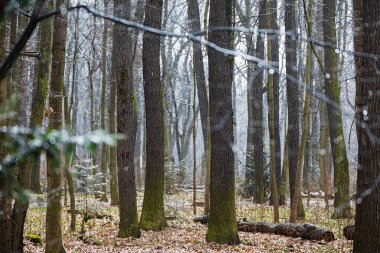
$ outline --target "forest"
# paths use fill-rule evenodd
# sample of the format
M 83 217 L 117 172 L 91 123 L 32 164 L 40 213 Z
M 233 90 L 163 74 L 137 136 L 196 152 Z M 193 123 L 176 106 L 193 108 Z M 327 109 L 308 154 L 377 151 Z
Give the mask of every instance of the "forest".
M 33 252 L 61 253 L 70 252 L 343 252 L 368 253 L 380 252 L 380 86 L 380 1 L 374 0 L 43 0 L 0 0 L 0 253 Z

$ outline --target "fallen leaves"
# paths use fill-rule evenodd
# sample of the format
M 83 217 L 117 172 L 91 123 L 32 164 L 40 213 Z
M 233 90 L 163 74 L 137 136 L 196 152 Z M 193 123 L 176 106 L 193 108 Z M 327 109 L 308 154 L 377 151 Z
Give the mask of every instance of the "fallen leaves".
M 70 233 L 69 228 L 70 215 L 64 209 L 62 213 L 63 237 L 66 252 L 89 252 L 93 253 L 100 252 L 167 253 L 174 253 L 191 252 L 200 253 L 229 252 L 233 253 L 238 252 L 311 252 L 352 252 L 352 244 L 343 238 L 339 230 L 344 226 L 345 222 L 331 221 L 327 218 L 330 213 L 324 213 L 317 207 L 308 208 L 307 221 L 323 226 L 330 222 L 330 228 L 339 236 L 336 241 L 329 243 L 309 241 L 298 238 L 292 238 L 271 234 L 251 233 L 239 232 L 241 243 L 237 245 L 222 245 L 214 243 L 206 243 L 205 238 L 207 226 L 192 221 L 191 193 L 184 193 L 177 195 L 165 196 L 166 214 L 177 218 L 169 221 L 168 228 L 160 232 L 144 231 L 139 239 L 129 238 L 123 239 L 117 238 L 118 229 L 117 225 L 118 219 L 118 208 L 110 207 L 108 203 L 101 203 L 91 199 L 90 207 L 101 213 L 111 215 L 113 219 L 95 219 L 86 223 L 86 242 L 78 238 L 79 232 Z M 260 217 L 264 220 L 271 221 L 271 207 L 254 205 L 247 201 L 239 199 L 238 203 L 238 217 L 258 221 Z M 31 234 L 35 234 L 44 238 L 45 214 L 46 208 L 33 208 L 28 213 L 26 231 Z M 25 252 L 44 252 L 44 246 L 38 246 L 25 240 Z M 77 231 L 80 231 L 82 216 L 77 215 Z M 282 208 L 281 215 L 283 219 L 287 218 L 287 208 Z M 140 193 L 137 205 L 141 210 L 142 197 Z

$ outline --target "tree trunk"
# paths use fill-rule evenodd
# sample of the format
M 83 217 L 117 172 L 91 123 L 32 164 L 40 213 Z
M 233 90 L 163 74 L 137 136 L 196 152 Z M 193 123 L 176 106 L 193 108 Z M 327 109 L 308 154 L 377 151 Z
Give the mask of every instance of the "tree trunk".
M 200 43 L 193 42 L 193 66 L 195 74 L 196 87 L 197 91 L 201 118 L 202 131 L 203 135 L 204 150 L 205 154 L 206 166 L 206 174 L 210 168 L 209 158 L 210 154 L 207 143 L 211 139 L 208 138 L 209 132 L 208 126 L 209 116 L 209 106 L 208 102 L 206 80 L 204 68 L 202 48 Z M 201 30 L 200 17 L 199 7 L 198 0 L 187 0 L 188 6 L 188 18 L 190 22 L 190 31 L 197 31 Z M 209 201 L 205 196 L 205 200 L 207 201 L 207 206 L 209 205 Z M 209 186 L 206 179 L 207 188 Z M 206 215 L 206 209 L 205 212 Z
M 73 151 L 67 144 L 65 151 L 65 162 L 64 166 L 65 176 L 67 183 L 65 186 L 65 206 L 66 204 L 66 198 L 67 186 L 69 191 L 70 205 L 70 212 L 71 216 L 70 225 L 70 230 L 75 232 L 76 228 L 76 217 L 75 212 L 76 214 L 75 208 L 76 210 L 75 201 L 75 192 L 74 185 L 73 176 L 71 173 L 70 169 L 72 165 L 73 157 Z M 71 126 L 71 120 L 69 111 L 68 98 L 67 92 L 65 87 L 63 87 L 64 103 L 64 120 L 66 128 Z M 72 133 L 72 129 L 69 129 L 69 132 Z
M 274 73 L 270 72 L 273 70 L 269 70 L 268 77 L 268 90 L 267 94 L 268 106 L 269 113 L 268 114 L 269 139 L 270 153 L 270 163 L 271 193 L 273 204 L 274 223 L 279 223 L 279 204 L 277 182 L 276 160 L 275 135 L 275 112 L 274 89 Z M 268 1 L 264 4 L 266 4 L 267 26 L 269 29 L 271 24 L 270 13 L 271 9 L 270 7 L 271 5 L 270 1 Z M 267 52 L 268 61 L 271 62 L 272 60 L 272 50 L 271 48 L 272 44 L 268 37 L 267 44 Z
M 279 205 L 285 205 L 285 198 L 284 193 L 281 189 L 282 178 L 281 163 L 281 150 L 280 127 L 280 123 L 279 110 L 280 105 L 279 101 L 280 85 L 280 77 L 278 73 L 273 73 L 274 111 L 274 137 L 275 157 L 276 183 L 278 191 Z M 272 35 L 272 36 L 268 34 L 268 38 L 271 42 L 271 54 L 272 62 L 276 65 L 273 65 L 279 67 L 279 40 L 278 35 Z M 268 11 L 270 19 L 270 29 L 278 30 L 279 28 L 277 18 L 278 18 L 277 11 L 277 0 L 270 0 L 270 10 Z
M 255 76 L 254 72 L 255 68 L 255 64 L 251 61 L 247 61 L 247 114 L 248 118 L 247 131 L 246 161 L 244 175 L 245 176 L 244 183 L 244 197 L 254 197 L 254 183 L 253 156 L 254 155 L 253 128 L 254 126 L 252 108 L 253 102 L 253 83 Z M 249 29 L 250 27 L 250 20 L 251 19 L 247 18 L 252 16 L 252 5 L 251 1 L 246 0 L 245 3 L 245 13 L 239 5 L 236 5 L 236 9 L 240 19 L 242 20 L 243 27 Z M 246 32 L 244 33 L 247 46 L 247 54 L 253 56 L 255 55 L 255 50 L 253 37 L 253 33 Z
M 369 55 L 355 60 L 357 76 L 356 77 L 356 125 L 358 141 L 358 165 L 356 211 L 354 242 L 354 252 L 380 252 L 379 230 L 380 216 L 380 189 L 378 186 L 380 175 L 380 157 L 379 153 L 380 147 L 379 139 L 380 135 L 379 122 L 378 118 L 380 105 L 379 87 L 380 79 L 378 71 L 378 61 L 377 57 L 372 57 L 380 54 L 379 42 L 380 38 L 379 34 L 380 28 L 379 18 L 380 2 L 376 1 L 362 1 L 358 0 L 354 2 L 355 27 L 358 28 L 355 38 L 355 51 L 364 53 Z
M 49 120 L 49 129 L 54 130 L 62 129 L 62 105 L 64 81 L 64 73 L 65 61 L 66 43 L 67 21 L 67 15 L 58 15 L 54 17 L 54 26 L 52 52 L 52 63 L 50 88 L 49 105 L 53 110 Z M 60 153 L 57 149 L 58 156 L 53 158 L 51 155 L 47 154 L 47 174 L 48 192 L 47 201 L 46 224 L 46 252 L 49 253 L 65 252 L 62 242 L 61 219 L 61 202 L 60 204 L 62 185 L 62 169 L 57 159 L 60 159 Z M 67 0 L 58 0 L 56 6 L 67 5 Z
M 0 215 L 0 230 L 3 233 L 2 238 L 2 243 L 0 243 L 0 252 L 12 252 L 12 243 L 11 232 L 12 228 L 11 223 L 12 201 L 11 196 L 11 189 L 7 189 L 9 185 L 2 182 L 0 185 L 0 210 L 2 211 Z M 0 20 L 0 61 L 4 60 L 6 48 L 6 22 Z M 2 105 L 8 100 L 7 83 L 7 79 L 5 78 L 0 81 L 0 104 Z M 2 161 L 7 154 L 4 147 L 0 147 L 0 160 Z M 7 120 L 0 120 L 0 126 L 7 126 Z
M 166 227 L 166 222 L 164 214 L 164 201 L 163 197 L 164 191 L 164 135 L 163 102 L 163 88 L 160 79 L 160 36 L 145 32 L 143 39 L 143 66 L 144 88 L 146 119 L 146 160 L 145 187 L 144 197 L 140 225 L 144 230 L 161 230 Z M 148 0 L 146 4 L 145 18 L 144 25 L 160 29 L 162 20 L 162 12 L 163 0 L 156 1 Z
M 326 242 L 330 242 L 335 240 L 334 235 L 332 231 L 310 224 L 299 224 L 289 223 L 273 224 L 266 222 L 238 222 L 238 231 L 250 232 L 257 233 L 255 232 L 266 233 L 272 233 L 289 237 L 299 237 L 303 239 L 310 240 L 319 241 L 323 240 Z
M 254 73 L 252 73 L 251 77 L 253 80 L 253 99 L 251 103 L 252 108 L 251 111 L 253 115 L 253 140 L 254 150 L 253 154 L 254 174 L 254 202 L 259 204 L 265 202 L 264 183 L 264 146 L 263 107 L 263 67 L 257 66 Z M 261 0 L 260 2 L 259 29 L 266 29 L 266 0 Z M 265 38 L 258 34 L 257 38 L 256 47 L 256 58 L 264 59 Z
M 117 165 L 116 148 L 113 146 L 109 146 L 109 161 L 110 181 L 110 185 L 111 205 L 115 206 L 119 204 L 118 184 L 117 179 Z M 108 124 L 109 130 L 109 134 L 115 134 L 116 132 L 115 108 L 116 100 L 117 78 L 118 72 L 112 66 L 110 85 L 109 103 L 108 112 L 109 121 Z M 115 32 L 113 30 L 113 36 L 115 36 Z M 113 42 L 113 47 L 115 47 L 115 42 Z M 114 52 L 112 52 L 112 57 L 114 57 Z M 116 25 L 112 28 L 115 29 Z
M 118 187 L 119 185 L 119 210 L 120 220 L 118 237 L 124 238 L 129 236 L 134 237 L 140 237 L 140 231 L 138 223 L 134 164 L 134 152 L 136 137 L 136 122 L 134 88 L 133 66 L 132 53 L 133 45 L 131 36 L 132 32 L 125 26 L 119 24 L 115 24 L 113 32 L 112 67 L 112 75 L 114 84 L 116 84 L 117 94 L 117 133 L 125 135 L 126 139 L 119 141 L 117 145 Z M 115 16 L 128 20 L 130 19 L 131 4 L 130 0 L 114 0 L 115 10 Z
M 39 42 L 38 46 L 40 55 L 38 62 L 38 69 L 37 84 L 32 101 L 31 121 L 30 126 L 31 128 L 40 127 L 42 126 L 44 119 L 44 114 L 46 106 L 46 101 L 49 89 L 49 85 L 51 70 L 52 39 L 53 29 L 53 18 L 49 18 L 41 22 L 39 26 Z M 26 166 L 32 166 L 31 183 L 31 190 L 36 193 L 42 193 L 40 183 L 40 159 L 36 159 L 32 164 Z M 47 10 L 51 10 L 55 7 L 53 1 L 47 1 Z
M 297 85 L 287 78 L 286 83 L 288 109 L 288 147 L 289 169 L 289 180 L 290 198 L 291 204 L 294 200 L 296 178 L 297 158 L 299 146 L 299 89 Z M 286 36 L 285 40 L 286 60 L 286 74 L 295 78 L 297 78 L 297 42 L 290 37 L 292 36 Z M 296 26 L 295 22 L 296 18 L 295 13 L 296 6 L 295 5 L 295 0 L 285 0 L 285 31 L 296 34 Z
M 226 56 L 222 53 L 209 48 L 208 53 L 209 65 L 214 67 L 209 69 L 210 109 L 211 143 L 211 163 L 210 186 L 210 209 L 208 229 L 206 239 L 209 242 L 239 244 L 239 237 L 237 231 L 235 201 L 235 186 L 234 153 L 231 144 L 234 143 L 233 128 L 232 89 L 234 59 L 230 56 Z M 232 27 L 233 7 L 233 1 L 229 0 L 222 1 L 214 0 L 210 0 L 210 7 L 209 26 L 212 31 L 212 27 Z M 211 42 L 224 48 L 233 48 L 233 34 L 230 32 L 209 32 L 208 37 Z
M 335 51 L 336 43 L 336 25 L 335 21 L 336 13 L 336 1 L 324 0 L 323 15 L 324 16 L 323 20 L 324 42 L 334 46 L 332 47 L 324 47 L 325 65 L 325 88 L 326 96 L 331 102 L 335 104 L 336 108 L 330 103 L 327 104 L 327 111 L 329 124 L 330 140 L 332 151 L 334 170 L 334 187 L 335 191 L 334 208 L 334 212 L 333 217 L 340 218 L 346 218 L 350 217 L 349 188 L 349 167 L 344 138 L 342 116 L 340 109 L 340 91 L 338 77 L 339 68 L 337 55 Z
M 303 239 L 320 241 L 323 240 L 326 242 L 330 242 L 335 240 L 333 232 L 324 228 L 320 227 L 310 224 L 305 224 L 283 223 L 275 224 L 268 222 L 252 222 L 244 220 L 237 221 L 238 231 L 256 233 L 271 233 L 284 236 L 291 237 L 299 237 Z M 208 224 L 208 216 L 202 216 L 194 218 L 193 222 L 199 222 L 202 224 Z
M 105 131 L 105 121 L 106 99 L 106 91 L 107 81 L 106 77 L 107 71 L 107 47 L 108 35 L 107 37 L 108 31 L 108 24 L 107 20 L 104 20 L 104 25 L 102 37 L 102 60 L 101 69 L 102 73 L 101 100 L 101 129 Z M 108 202 L 107 193 L 107 146 L 104 144 L 102 144 L 101 149 L 101 162 L 100 162 L 102 177 L 102 185 L 101 189 L 102 193 L 101 197 L 101 201 Z M 105 9 L 105 13 L 109 12 L 108 11 L 108 0 L 104 0 Z
M 301 142 L 298 150 L 295 182 L 294 189 L 294 198 L 291 203 L 290 214 L 290 222 L 295 223 L 297 219 L 299 200 L 302 204 L 301 188 L 302 166 L 307 166 L 307 164 L 303 164 L 308 135 L 309 129 L 310 98 L 311 76 L 311 64 L 312 60 L 311 53 L 311 45 L 309 42 L 307 46 L 306 59 L 306 72 L 305 76 L 306 84 L 306 88 L 304 106 L 302 118 L 302 129 Z M 308 9 L 306 11 L 306 5 L 304 11 L 305 15 L 305 19 L 307 19 L 307 31 L 308 37 L 312 37 L 312 9 L 313 0 L 309 0 Z

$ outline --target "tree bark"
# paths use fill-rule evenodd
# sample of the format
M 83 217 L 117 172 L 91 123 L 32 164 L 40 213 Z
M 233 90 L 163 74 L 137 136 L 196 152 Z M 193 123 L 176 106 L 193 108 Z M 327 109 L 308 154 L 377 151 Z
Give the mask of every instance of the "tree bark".
M 301 188 L 302 168 L 308 165 L 303 163 L 304 159 L 307 141 L 309 129 L 309 123 L 310 101 L 310 91 L 306 90 L 305 95 L 304 107 L 303 111 L 302 120 L 302 129 L 301 142 L 298 151 L 295 175 L 294 195 L 294 199 L 291 203 L 290 214 L 290 222 L 294 223 L 297 219 L 299 200 L 302 204 Z M 305 75 L 306 85 L 306 89 L 311 89 L 311 66 L 312 60 L 311 49 L 311 45 L 309 42 L 307 46 L 306 59 L 306 71 Z M 307 19 L 307 33 L 310 38 L 312 34 L 312 18 L 313 0 L 309 0 L 307 11 L 305 5 L 304 7 L 305 19 Z
M 164 192 L 164 134 L 163 103 L 163 89 L 160 78 L 160 36 L 145 32 L 143 39 L 143 66 L 144 88 L 146 119 L 146 160 L 145 189 L 140 225 L 144 230 L 163 230 L 166 226 L 166 222 L 164 214 L 163 196 Z M 144 25 L 160 29 L 162 20 L 162 14 L 163 0 L 148 0 L 146 4 L 145 17 Z
M 338 77 L 339 66 L 338 63 L 338 58 L 334 48 L 336 47 L 336 24 L 335 20 L 336 14 L 336 1 L 324 0 L 323 14 L 324 18 L 323 20 L 324 42 L 334 46 L 333 48 L 329 47 L 324 47 L 325 67 L 325 87 L 326 97 L 338 107 L 339 109 L 335 108 L 329 102 L 327 105 L 327 112 L 329 124 L 330 141 L 332 150 L 334 169 L 334 186 L 335 190 L 334 209 L 333 217 L 340 218 L 346 218 L 350 217 L 349 188 L 349 165 L 346 152 L 343 129 L 342 115 L 340 109 L 340 92 Z
M 119 24 L 115 24 L 113 33 L 112 66 L 112 76 L 116 85 L 117 93 L 117 132 L 126 136 L 126 139 L 118 142 L 117 147 L 118 183 L 119 189 L 119 210 L 120 220 L 118 237 L 124 238 L 127 237 L 140 237 L 140 231 L 138 223 L 137 206 L 135 178 L 134 163 L 134 152 L 136 137 L 136 117 L 135 108 L 134 85 L 132 52 L 133 48 L 132 37 L 132 32 L 125 26 Z M 115 16 L 128 20 L 131 18 L 131 0 L 114 0 L 115 12 Z
M 287 78 L 286 83 L 288 110 L 288 147 L 289 169 L 289 179 L 290 199 L 292 203 L 294 200 L 296 176 L 297 158 L 299 146 L 299 89 L 297 85 Z M 291 36 L 286 36 L 285 40 L 286 62 L 286 74 L 295 78 L 297 78 L 297 44 L 296 40 L 293 40 Z M 295 0 L 285 0 L 285 31 L 296 34 L 295 13 L 296 6 L 295 5 Z
M 269 111 L 268 116 L 269 140 L 270 152 L 270 163 L 271 193 L 273 204 L 273 213 L 274 217 L 273 219 L 275 223 L 279 223 L 279 204 L 277 182 L 276 160 L 275 133 L 275 112 L 274 89 L 274 73 L 271 73 L 271 70 L 269 70 L 268 77 L 268 84 L 267 82 L 268 90 L 267 94 L 268 108 Z M 271 13 L 270 12 L 271 8 L 270 1 L 267 1 L 266 4 L 267 26 L 270 29 L 271 22 L 270 17 Z M 268 50 L 267 57 L 269 62 L 273 61 L 272 60 L 272 50 L 271 48 L 272 44 L 268 37 L 267 44 L 267 52 Z
M 208 142 L 209 140 L 208 135 L 210 135 L 208 126 L 209 124 L 209 106 L 208 101 L 206 81 L 201 44 L 193 41 L 193 67 L 195 74 L 196 87 L 197 91 L 200 111 L 203 137 L 204 148 L 205 152 L 206 168 L 206 174 L 210 166 L 209 160 L 210 156 L 210 152 Z M 198 0 L 187 0 L 188 6 L 188 18 L 190 22 L 190 31 L 201 31 L 200 14 Z M 209 204 L 209 199 L 205 198 L 207 202 L 207 207 Z M 205 214 L 209 213 L 205 208 Z M 206 179 L 207 188 L 209 186 Z
M 256 233 L 271 233 L 285 236 L 290 237 L 301 237 L 302 239 L 319 241 L 323 240 L 329 242 L 335 240 L 333 232 L 324 228 L 320 227 L 310 224 L 306 224 L 284 223 L 275 224 L 268 222 L 252 222 L 244 220 L 237 221 L 238 231 Z M 208 216 L 202 216 L 194 218 L 193 222 L 199 222 L 202 224 L 208 224 Z
M 280 84 L 280 77 L 278 73 L 273 73 L 274 110 L 274 135 L 275 159 L 276 183 L 278 191 L 279 205 L 285 205 L 285 196 L 281 188 L 282 179 L 281 162 L 281 150 L 280 127 L 280 121 L 279 112 L 280 106 L 279 102 Z M 268 39 L 271 43 L 271 60 L 274 65 L 275 66 L 279 67 L 279 40 L 278 35 L 269 35 Z M 270 29 L 277 30 L 279 29 L 277 18 L 278 18 L 277 9 L 277 0 L 271 0 L 270 3 L 269 18 L 270 16 Z
M 116 148 L 113 146 L 109 146 L 109 161 L 110 181 L 110 185 L 111 205 L 115 206 L 119 204 L 118 184 L 117 179 L 117 163 Z M 109 120 L 108 124 L 109 132 L 111 135 L 116 133 L 116 121 L 115 117 L 116 97 L 117 81 L 117 77 L 118 73 L 112 65 L 111 75 L 110 88 L 109 101 L 110 101 L 108 109 L 108 114 Z M 113 51 L 117 49 L 112 48 L 112 57 L 114 57 L 114 52 Z M 115 32 L 114 30 L 112 36 L 114 36 Z M 113 47 L 115 47 L 115 43 L 114 41 Z M 115 29 L 116 25 L 112 28 Z M 115 38 L 113 37 L 113 41 Z
M 208 229 L 206 239 L 209 242 L 236 244 L 239 243 L 239 237 L 237 231 L 235 201 L 235 184 L 234 153 L 231 146 L 234 142 L 233 127 L 232 92 L 233 70 L 234 61 L 233 57 L 227 56 L 213 49 L 209 49 L 208 52 L 209 65 L 214 67 L 209 69 L 210 109 L 211 144 L 210 204 L 210 209 Z M 210 29 L 223 26 L 232 27 L 233 7 L 233 1 L 229 0 L 222 1 L 214 0 L 210 0 L 210 8 L 209 25 Z M 208 37 L 210 41 L 224 48 L 233 48 L 233 34 L 230 32 L 209 32 Z
M 379 43 L 380 35 L 379 14 L 380 6 L 380 2 L 376 1 L 365 1 L 357 0 L 353 2 L 354 6 L 355 26 L 356 30 L 355 37 L 355 51 L 364 53 L 369 55 L 361 58 L 357 57 L 355 61 L 357 74 L 356 79 L 356 125 L 358 141 L 358 164 L 356 211 L 354 241 L 354 252 L 380 252 L 379 229 L 380 215 L 380 189 L 378 186 L 380 175 L 380 167 L 379 169 L 380 157 L 379 153 L 380 147 L 379 139 L 380 134 L 378 114 L 379 116 L 380 100 L 379 89 L 380 77 L 378 73 L 378 61 L 377 57 L 380 53 Z
M 65 61 L 66 43 L 67 21 L 67 15 L 58 15 L 54 17 L 54 26 L 52 52 L 52 59 L 51 80 L 50 87 L 49 104 L 53 111 L 49 120 L 49 129 L 54 130 L 62 129 L 62 116 L 63 110 L 62 105 L 64 81 Z M 62 185 L 62 167 L 59 165 L 60 153 L 57 149 L 55 154 L 47 154 L 47 178 L 48 188 L 46 222 L 46 247 L 45 249 L 47 253 L 54 252 L 65 252 L 62 242 L 61 219 L 61 202 L 60 204 Z M 67 0 L 60 0 L 55 3 L 59 6 L 68 4 Z
M 106 91 L 107 81 L 106 77 L 107 71 L 107 54 L 108 28 L 108 24 L 107 20 L 104 20 L 104 24 L 102 38 L 102 57 L 101 70 L 102 74 L 101 87 L 101 129 L 105 131 L 105 122 L 106 100 Z M 107 146 L 104 144 L 102 144 L 101 149 L 101 160 L 100 164 L 102 176 L 102 185 L 101 189 L 102 193 L 101 197 L 101 201 L 108 202 L 107 193 Z M 108 11 L 108 0 L 104 0 L 105 9 L 105 13 L 109 12 Z
M 253 115 L 253 140 L 254 150 L 253 155 L 254 181 L 254 202 L 259 204 L 265 202 L 264 183 L 264 155 L 263 153 L 264 147 L 263 106 L 263 67 L 257 66 L 254 73 L 250 74 L 250 80 L 252 77 L 253 83 L 252 95 L 253 99 L 251 102 L 251 111 Z M 266 29 L 266 0 L 260 0 L 260 6 L 259 23 L 258 25 L 259 29 Z M 260 34 L 258 34 L 256 44 L 256 58 L 264 59 L 265 38 Z
M 51 64 L 53 24 L 53 18 L 49 18 L 41 22 L 39 26 L 39 42 L 38 46 L 40 55 L 37 68 L 38 68 L 37 84 L 32 101 L 32 106 L 30 127 L 32 128 L 41 127 L 43 123 L 44 119 L 44 115 L 46 106 L 46 101 L 49 89 L 49 85 L 51 70 Z M 42 193 L 40 183 L 40 159 L 36 159 L 32 164 L 26 166 L 32 166 L 31 181 L 31 190 L 36 193 Z M 52 10 L 54 7 L 54 1 L 47 1 L 46 8 L 48 10 Z
M 0 243 L 0 252 L 12 252 L 12 243 L 11 232 L 12 228 L 11 217 L 12 208 L 11 189 L 8 189 L 9 184 L 4 184 L 1 181 L 0 188 L 0 210 L 2 211 L 0 215 L 0 230 L 3 233 L 2 238 L 2 243 Z M 6 44 L 6 22 L 0 20 L 0 61 L 2 61 L 5 56 Z M 7 79 L 2 79 L 0 82 L 0 104 L 2 105 L 8 100 L 7 83 Z M 3 160 L 7 154 L 4 147 L 0 147 L 0 160 Z M 0 126 L 7 126 L 7 120 L 0 120 Z

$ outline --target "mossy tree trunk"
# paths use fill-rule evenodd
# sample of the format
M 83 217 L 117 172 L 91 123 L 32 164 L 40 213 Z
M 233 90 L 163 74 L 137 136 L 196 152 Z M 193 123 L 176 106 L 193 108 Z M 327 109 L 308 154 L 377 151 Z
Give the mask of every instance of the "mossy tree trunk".
M 294 199 L 291 203 L 290 212 L 290 222 L 295 223 L 297 219 L 299 201 L 303 202 L 302 201 L 301 191 L 302 186 L 301 182 L 302 176 L 302 166 L 307 166 L 307 164 L 304 164 L 304 159 L 307 141 L 309 129 L 310 98 L 311 76 L 311 64 L 312 60 L 311 53 L 311 46 L 309 42 L 307 46 L 306 59 L 306 72 L 305 74 L 306 88 L 303 113 L 302 118 L 302 127 L 301 142 L 298 150 L 295 183 Z M 308 9 L 304 11 L 307 22 L 307 32 L 309 38 L 312 34 L 312 12 L 313 0 L 309 0 Z
M 146 120 L 146 161 L 145 188 L 142 212 L 140 223 L 141 228 L 148 230 L 163 230 L 166 226 L 166 222 L 164 212 L 164 181 L 165 177 L 164 173 L 165 169 L 164 162 L 164 133 L 163 102 L 163 88 L 160 78 L 160 36 L 148 33 L 144 33 L 143 42 L 143 67 L 144 89 Z M 148 0 L 146 4 L 144 25 L 160 29 L 162 20 L 162 13 L 163 1 Z
M 327 103 L 327 110 L 329 125 L 330 140 L 332 152 L 334 168 L 334 187 L 335 191 L 334 206 L 334 212 L 333 217 L 338 218 L 346 218 L 350 217 L 349 188 L 349 165 L 347 157 L 343 129 L 342 114 L 340 110 L 340 91 L 338 77 L 339 66 L 337 53 L 335 52 L 336 42 L 336 1 L 324 0 L 323 15 L 324 16 L 323 20 L 324 42 L 334 46 L 332 47 L 324 47 L 325 77 L 325 95 L 331 102 L 335 104 L 335 108 L 331 103 Z
M 231 145 L 234 143 L 233 128 L 232 89 L 234 59 L 215 50 L 209 48 L 208 53 L 209 65 L 214 67 L 209 69 L 210 109 L 211 143 L 210 200 L 210 208 L 207 234 L 206 239 L 209 242 L 236 244 L 239 243 L 236 220 L 234 152 Z M 209 26 L 212 31 L 212 27 L 232 27 L 233 7 L 233 0 L 227 0 L 223 1 L 215 0 L 211 0 L 210 5 Z M 211 42 L 224 48 L 233 48 L 233 36 L 232 32 L 209 32 L 208 37 Z
M 40 57 L 38 61 L 37 72 L 37 84 L 32 101 L 32 106 L 30 127 L 32 128 L 41 127 L 43 123 L 44 119 L 44 114 L 46 106 L 46 101 L 48 93 L 51 70 L 51 58 L 53 26 L 53 18 L 49 18 L 40 22 L 39 27 L 39 42 L 38 46 Z M 34 163 L 26 166 L 32 166 L 31 185 L 31 190 L 36 193 L 41 193 L 40 178 L 40 161 L 41 160 L 37 159 L 32 162 Z M 52 10 L 54 7 L 54 1 L 46 1 L 47 10 Z
M 367 53 L 368 56 L 355 58 L 357 76 L 356 77 L 356 120 L 358 143 L 358 165 L 356 209 L 355 229 L 354 238 L 354 253 L 369 252 L 380 252 L 379 228 L 380 218 L 380 190 L 378 183 L 380 176 L 380 157 L 379 153 L 380 147 L 379 140 L 380 134 L 379 123 L 379 114 L 380 102 L 379 89 L 380 77 L 378 71 L 378 61 L 377 57 L 372 57 L 380 54 L 379 39 L 380 41 L 380 2 L 372 0 L 370 1 L 354 1 L 355 28 L 358 28 L 355 38 L 355 51 Z
M 125 26 L 119 24 L 115 24 L 113 32 L 112 65 L 112 76 L 114 84 L 116 84 L 117 96 L 117 133 L 125 135 L 126 139 L 119 141 L 117 145 L 118 187 L 119 185 L 119 212 L 120 220 L 118 237 L 140 237 L 140 231 L 138 223 L 135 177 L 134 164 L 134 152 L 136 137 L 136 119 L 135 108 L 134 85 L 133 68 L 132 51 L 133 47 L 132 40 L 132 32 Z M 115 16 L 128 20 L 131 18 L 131 0 L 114 0 L 115 12 Z
M 36 90 L 32 99 L 32 106 L 30 127 L 33 128 L 41 127 L 43 122 L 47 96 L 49 87 L 51 64 L 53 22 L 53 18 L 46 19 L 40 23 L 39 39 L 39 43 L 38 47 L 40 51 L 41 56 L 38 62 L 37 70 L 38 72 Z M 13 251 L 22 251 L 23 249 L 24 225 L 29 205 L 28 199 L 23 199 L 17 198 L 16 197 L 12 214 L 12 221 Z M 34 184 L 35 188 L 34 189 L 36 193 L 41 193 L 40 183 L 40 165 L 39 158 L 34 159 L 30 159 L 28 163 L 19 171 L 18 180 L 22 189 L 31 189 L 33 179 L 32 175 L 34 175 L 36 183 Z M 46 10 L 50 10 L 54 8 L 54 3 L 48 0 L 45 6 Z
M 65 252 L 62 242 L 61 219 L 61 201 L 60 203 L 62 187 L 62 169 L 59 163 L 60 157 L 61 155 L 58 149 L 53 153 L 47 155 L 47 188 L 48 192 L 47 201 L 46 224 L 46 247 L 45 249 L 47 253 L 54 252 L 54 253 Z M 52 63 L 49 102 L 49 106 L 53 109 L 53 113 L 50 115 L 49 122 L 49 129 L 53 130 L 62 129 L 62 116 L 63 110 L 62 105 L 64 82 L 66 43 L 67 21 L 67 15 L 58 15 L 54 17 L 54 26 L 52 52 Z M 64 0 L 57 0 L 57 6 L 68 5 L 68 1 Z

